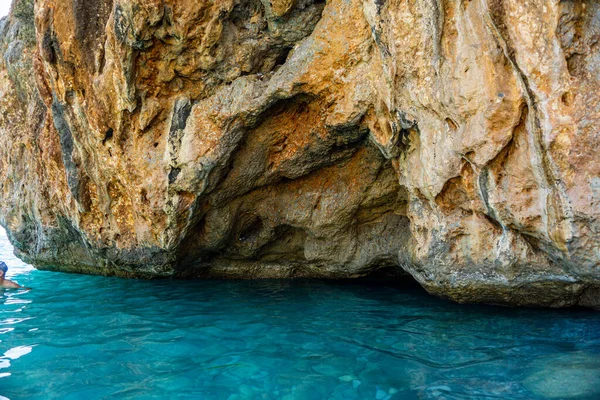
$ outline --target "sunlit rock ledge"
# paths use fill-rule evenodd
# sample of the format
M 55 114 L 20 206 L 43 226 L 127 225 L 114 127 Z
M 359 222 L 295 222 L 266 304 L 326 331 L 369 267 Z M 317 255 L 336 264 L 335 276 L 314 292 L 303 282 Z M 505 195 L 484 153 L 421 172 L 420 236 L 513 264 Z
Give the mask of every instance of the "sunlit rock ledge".
M 402 280 L 415 279 L 431 293 L 458 301 L 531 306 L 600 306 L 600 175 L 599 144 L 600 3 L 576 1 L 483 0 L 479 1 L 257 0 L 199 2 L 183 0 L 37 0 L 15 0 L 10 16 L 0 22 L 0 174 L 0 223 L 6 227 L 18 256 L 42 269 L 128 277 L 319 278 L 356 278 L 380 273 Z

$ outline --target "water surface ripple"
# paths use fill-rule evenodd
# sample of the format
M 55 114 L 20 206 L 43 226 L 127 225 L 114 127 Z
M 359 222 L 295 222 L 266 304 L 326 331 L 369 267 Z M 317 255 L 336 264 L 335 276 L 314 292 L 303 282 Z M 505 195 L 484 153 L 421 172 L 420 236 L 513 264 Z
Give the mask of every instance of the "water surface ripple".
M 600 314 L 585 310 L 533 310 L 457 305 L 431 297 L 420 290 L 377 284 L 339 283 L 316 281 L 204 281 L 196 282 L 127 280 L 36 271 L 14 258 L 4 236 L 0 236 L 0 257 L 10 265 L 9 277 L 34 289 L 30 292 L 0 289 L 0 399 L 98 399 L 103 398 L 152 399 L 402 399 L 600 399 Z

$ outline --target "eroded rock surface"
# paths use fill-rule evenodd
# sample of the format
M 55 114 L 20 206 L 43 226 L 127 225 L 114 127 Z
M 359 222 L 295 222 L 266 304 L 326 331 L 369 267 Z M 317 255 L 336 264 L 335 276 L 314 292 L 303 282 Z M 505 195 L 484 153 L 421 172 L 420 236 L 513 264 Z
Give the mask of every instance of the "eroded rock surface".
M 458 0 L 217 0 L 204 2 L 181 0 L 38 0 L 15 0 L 11 15 L 1 23 L 0 124 L 1 219 L 20 257 L 45 269 L 139 277 L 359 277 L 379 272 L 415 279 L 430 292 L 457 301 L 539 306 L 600 305 L 600 164 L 598 154 L 600 67 L 600 4 L 580 1 Z

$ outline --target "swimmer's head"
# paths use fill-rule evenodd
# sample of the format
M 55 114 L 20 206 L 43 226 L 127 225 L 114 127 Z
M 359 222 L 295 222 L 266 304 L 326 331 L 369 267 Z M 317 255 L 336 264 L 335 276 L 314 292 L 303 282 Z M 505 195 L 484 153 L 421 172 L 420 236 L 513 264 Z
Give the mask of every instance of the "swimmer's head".
M 0 261 L 0 274 L 3 278 L 8 270 L 8 266 L 5 263 Z

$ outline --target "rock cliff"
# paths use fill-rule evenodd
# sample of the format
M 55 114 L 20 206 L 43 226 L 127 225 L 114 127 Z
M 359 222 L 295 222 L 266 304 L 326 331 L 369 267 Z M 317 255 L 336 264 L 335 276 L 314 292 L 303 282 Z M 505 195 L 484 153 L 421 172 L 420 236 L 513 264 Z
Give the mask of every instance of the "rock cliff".
M 133 277 L 316 277 L 339 278 L 383 274 L 415 279 L 430 292 L 456 301 L 539 306 L 600 305 L 600 100 L 600 3 L 575 0 L 216 0 L 36 0 L 15 0 L 10 16 L 0 22 L 0 173 L 0 221 L 7 229 L 18 256 L 44 269 Z

